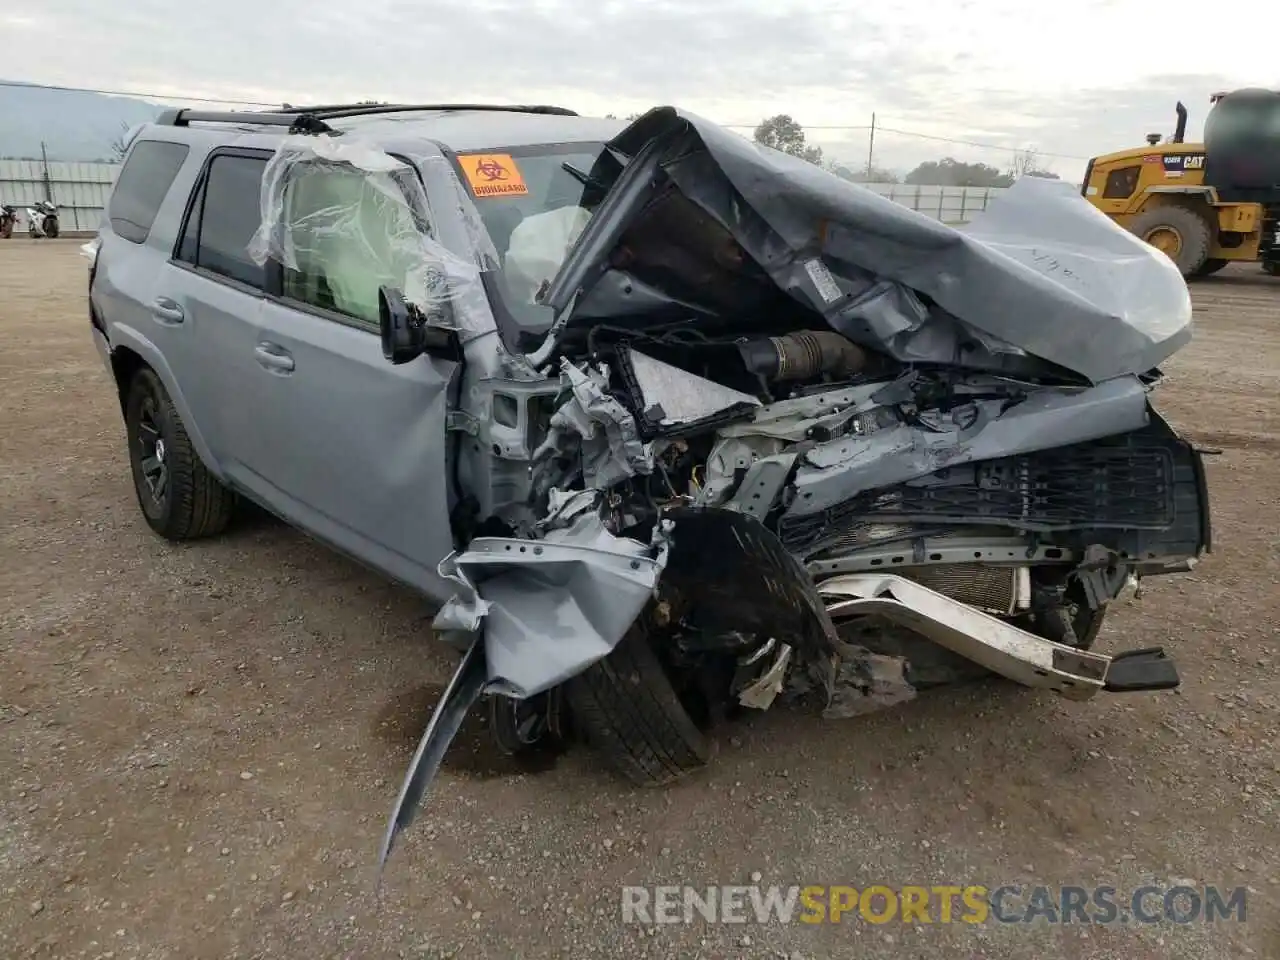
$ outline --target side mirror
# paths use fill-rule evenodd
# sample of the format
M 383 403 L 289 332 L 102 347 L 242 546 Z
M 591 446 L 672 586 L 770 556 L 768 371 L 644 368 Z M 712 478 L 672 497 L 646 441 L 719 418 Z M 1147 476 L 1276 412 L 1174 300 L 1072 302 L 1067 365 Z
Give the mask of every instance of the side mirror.
M 461 359 L 461 349 L 455 331 L 432 324 L 419 307 L 406 301 L 400 290 L 386 285 L 379 288 L 379 323 L 383 356 L 394 365 L 407 363 L 424 354 L 457 362 Z

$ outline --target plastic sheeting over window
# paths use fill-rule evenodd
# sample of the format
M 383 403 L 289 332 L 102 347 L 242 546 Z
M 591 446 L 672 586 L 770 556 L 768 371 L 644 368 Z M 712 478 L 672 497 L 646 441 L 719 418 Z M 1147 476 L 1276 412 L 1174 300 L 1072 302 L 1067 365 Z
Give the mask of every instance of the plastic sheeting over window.
M 477 287 L 481 272 L 497 268 L 498 258 L 473 209 L 460 219 L 473 227 L 467 231 L 467 250 L 453 251 L 432 236 L 431 208 L 418 175 L 408 164 L 365 142 L 319 137 L 287 137 L 266 166 L 260 196 L 262 222 L 248 247 L 250 255 L 260 265 L 271 259 L 282 264 L 284 295 L 370 323 L 378 322 L 378 290 L 384 285 L 401 289 L 406 299 L 430 313 L 446 315 L 446 306 Z M 459 204 L 471 206 L 452 170 L 448 170 Z M 443 168 L 448 169 L 444 158 L 433 158 Z

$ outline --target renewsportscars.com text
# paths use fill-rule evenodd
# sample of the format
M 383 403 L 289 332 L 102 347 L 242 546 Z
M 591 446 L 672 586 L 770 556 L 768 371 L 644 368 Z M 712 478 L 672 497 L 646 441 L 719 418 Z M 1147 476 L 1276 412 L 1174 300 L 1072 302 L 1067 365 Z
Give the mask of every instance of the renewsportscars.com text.
M 1242 887 L 1141 886 L 1125 893 L 1112 886 L 973 885 L 894 886 L 876 885 L 860 888 L 842 885 L 770 886 L 751 885 L 623 887 L 620 893 L 623 923 L 655 924 L 706 923 L 743 924 L 837 923 L 906 924 L 1128 924 L 1244 922 L 1246 918 L 1246 890 Z

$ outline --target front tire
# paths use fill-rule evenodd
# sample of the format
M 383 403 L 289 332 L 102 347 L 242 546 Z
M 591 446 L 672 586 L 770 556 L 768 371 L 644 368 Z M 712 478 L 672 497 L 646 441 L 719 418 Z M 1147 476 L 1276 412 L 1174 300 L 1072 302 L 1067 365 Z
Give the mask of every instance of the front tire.
M 567 691 L 575 727 L 619 774 L 636 785 L 650 787 L 666 785 L 706 765 L 710 758 L 710 744 L 680 700 L 649 640 L 646 617 L 642 615 L 609 655 L 567 682 Z
M 214 535 L 225 529 L 233 513 L 235 496 L 210 473 L 194 450 L 184 425 L 165 388 L 154 372 L 145 366 L 133 376 L 128 391 L 125 416 L 131 468 L 138 503 L 150 527 L 158 534 L 170 540 L 179 541 Z

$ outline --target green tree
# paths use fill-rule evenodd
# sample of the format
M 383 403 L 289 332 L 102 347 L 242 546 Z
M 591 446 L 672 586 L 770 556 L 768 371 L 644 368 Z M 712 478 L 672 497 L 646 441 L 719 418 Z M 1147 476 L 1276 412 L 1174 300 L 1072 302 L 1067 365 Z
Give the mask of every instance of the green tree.
M 821 147 L 807 145 L 803 127 L 788 114 L 779 114 L 764 120 L 757 126 L 754 132 L 755 141 L 765 146 L 776 149 L 815 164 L 821 165 L 823 159 Z
M 920 164 L 906 175 L 904 182 L 908 184 L 952 186 L 997 187 L 1009 187 L 1014 179 L 1013 175 L 983 163 L 965 163 L 948 156 L 939 161 L 928 161 Z
M 829 171 L 841 178 L 856 183 L 900 183 L 900 177 L 893 171 L 873 165 L 868 173 L 867 167 L 851 167 L 847 165 L 833 162 L 828 167 Z

